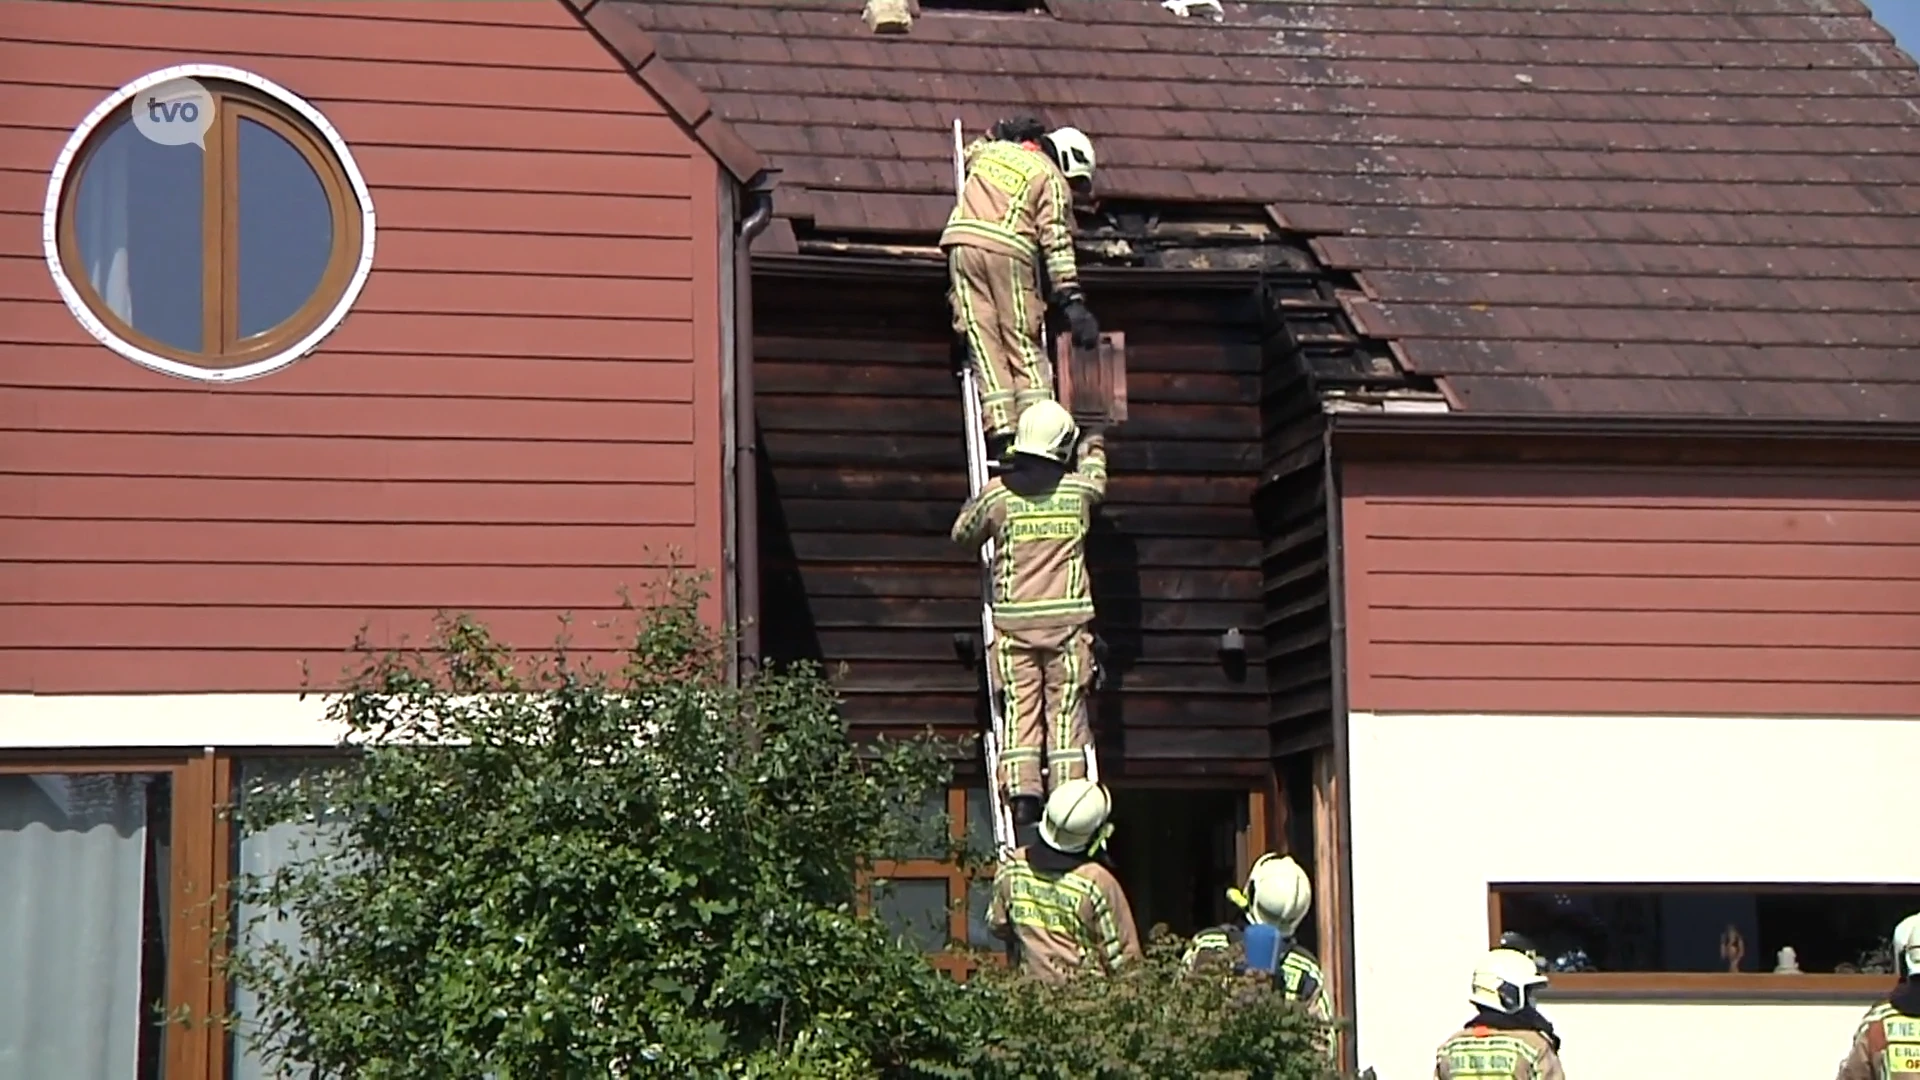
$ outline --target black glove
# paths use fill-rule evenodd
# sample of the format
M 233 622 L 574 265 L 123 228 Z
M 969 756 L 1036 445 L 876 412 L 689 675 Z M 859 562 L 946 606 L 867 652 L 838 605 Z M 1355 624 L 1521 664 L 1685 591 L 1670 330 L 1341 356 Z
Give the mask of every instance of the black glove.
M 1100 342 L 1100 330 L 1098 322 L 1085 305 L 1083 300 L 1075 298 L 1065 303 L 1064 314 L 1070 326 L 1073 344 L 1078 349 L 1093 349 L 1098 347 Z

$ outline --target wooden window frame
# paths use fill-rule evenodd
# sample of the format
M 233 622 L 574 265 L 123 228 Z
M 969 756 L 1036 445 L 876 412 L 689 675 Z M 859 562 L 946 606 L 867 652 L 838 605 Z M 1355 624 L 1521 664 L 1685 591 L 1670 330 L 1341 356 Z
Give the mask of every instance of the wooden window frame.
M 1549 972 L 1550 984 L 1543 992 L 1544 999 L 1678 999 L 1711 998 L 1730 1000 L 1803 999 L 1875 1000 L 1889 992 L 1898 980 L 1894 974 L 1777 974 L 1770 972 Z M 1733 882 L 1693 883 L 1575 883 L 1514 881 L 1489 884 L 1487 893 L 1488 943 L 1493 948 L 1503 932 L 1500 898 L 1503 892 L 1617 893 L 1628 892 L 1784 892 L 1829 893 L 1920 889 L 1917 885 L 1830 884 Z
M 135 773 L 167 775 L 171 786 L 167 925 L 165 929 L 167 968 L 164 978 L 163 1006 L 169 1018 L 185 1008 L 190 1016 L 188 1023 L 168 1022 L 161 1080 L 226 1080 L 225 1029 L 209 1019 L 225 1007 L 225 982 L 220 976 L 221 940 L 227 921 L 221 904 L 229 877 L 229 859 L 221 857 L 232 839 L 222 812 L 231 784 L 231 760 L 220 754 L 173 750 L 115 752 L 95 750 L 68 754 L 53 752 L 9 752 L 0 757 L 0 775 Z
M 1007 962 L 1006 951 L 974 944 L 969 938 L 970 887 L 977 882 L 991 882 L 999 866 L 988 860 L 970 869 L 955 862 L 932 859 L 879 860 L 857 875 L 857 903 L 861 913 L 871 913 L 873 881 L 942 881 L 946 884 L 948 904 L 948 948 L 925 955 L 934 967 L 962 982 L 986 965 L 1004 967 Z M 1267 851 L 1272 829 L 1271 816 L 1273 804 L 1271 780 L 1264 784 L 1231 787 L 1245 796 L 1245 821 L 1235 845 L 1241 880 L 1255 859 Z M 956 784 L 945 792 L 950 841 L 957 846 L 966 843 L 969 822 L 967 802 L 972 792 L 986 793 L 986 788 Z M 1179 789 L 1219 789 L 1223 786 L 1184 778 L 1168 782 L 1153 781 L 1154 788 Z
M 207 134 L 202 165 L 202 350 L 181 350 L 144 334 L 113 313 L 85 273 L 75 226 L 78 196 L 96 151 L 117 131 L 132 123 L 130 110 L 122 106 L 116 119 L 100 123 L 87 133 L 71 166 L 61 178 L 55 240 L 63 274 L 82 304 L 107 329 L 129 345 L 160 358 L 196 368 L 217 371 L 254 364 L 288 350 L 337 314 L 363 260 L 363 207 L 358 187 L 326 138 L 285 103 L 253 87 L 216 78 L 199 80 L 216 100 L 215 122 Z M 288 142 L 312 170 L 330 206 L 332 245 L 320 281 L 302 306 L 276 326 L 245 339 L 239 338 L 239 122 L 253 120 Z

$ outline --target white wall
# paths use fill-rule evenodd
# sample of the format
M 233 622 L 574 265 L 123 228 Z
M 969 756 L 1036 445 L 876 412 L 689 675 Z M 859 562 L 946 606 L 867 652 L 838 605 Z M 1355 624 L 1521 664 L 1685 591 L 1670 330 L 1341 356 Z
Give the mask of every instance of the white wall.
M 1380 1080 L 1421 1080 L 1432 1075 L 1434 1046 L 1472 1014 L 1466 998 L 1471 965 L 1488 944 L 1487 887 L 1493 881 L 1637 882 L 1920 882 L 1920 854 L 1878 826 L 1905 818 L 1913 794 L 1897 778 L 1896 763 L 1920 760 L 1920 722 L 1893 720 L 1726 719 L 1355 714 L 1349 719 L 1357 1022 L 1360 1063 L 1376 1067 Z M 1651 1004 L 1558 1002 L 1543 1008 L 1566 1041 L 1564 1058 L 1571 1080 L 1646 1080 L 1653 1076 L 1796 1080 L 1834 1075 L 1864 1004 Z
M 0 750 L 35 748 L 325 746 L 337 744 L 343 733 L 342 727 L 325 719 L 329 699 L 321 695 L 273 694 L 32 695 L 0 693 Z

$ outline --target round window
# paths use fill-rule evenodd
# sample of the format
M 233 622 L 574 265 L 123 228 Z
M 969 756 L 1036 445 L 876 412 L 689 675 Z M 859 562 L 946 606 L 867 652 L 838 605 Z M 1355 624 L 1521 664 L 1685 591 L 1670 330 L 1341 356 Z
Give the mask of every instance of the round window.
M 308 353 L 344 318 L 372 266 L 373 218 L 369 195 L 345 145 L 318 111 L 263 78 L 230 68 L 191 64 L 151 74 L 108 97 L 77 129 L 54 171 L 47 204 L 47 256 L 60 290 L 75 315 L 98 340 L 138 363 L 174 375 L 211 381 L 236 381 L 268 373 Z

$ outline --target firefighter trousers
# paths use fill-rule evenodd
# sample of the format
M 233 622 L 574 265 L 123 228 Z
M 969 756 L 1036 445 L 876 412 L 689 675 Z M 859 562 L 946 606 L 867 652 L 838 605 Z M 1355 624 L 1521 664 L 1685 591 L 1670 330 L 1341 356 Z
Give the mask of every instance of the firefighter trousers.
M 1008 796 L 1043 795 L 1040 768 L 1044 758 L 1050 787 L 1085 775 L 1085 749 L 1092 739 L 1086 705 L 1095 668 L 1090 629 L 1084 625 L 1041 630 L 997 630 L 992 651 L 996 688 L 1001 697 L 1001 783 Z
M 1054 397 L 1050 367 L 1041 345 L 1046 309 L 1033 265 L 1002 252 L 957 245 L 948 249 L 949 295 L 955 333 L 964 337 L 981 403 L 985 436 L 1011 435 L 1021 413 L 1029 404 Z

